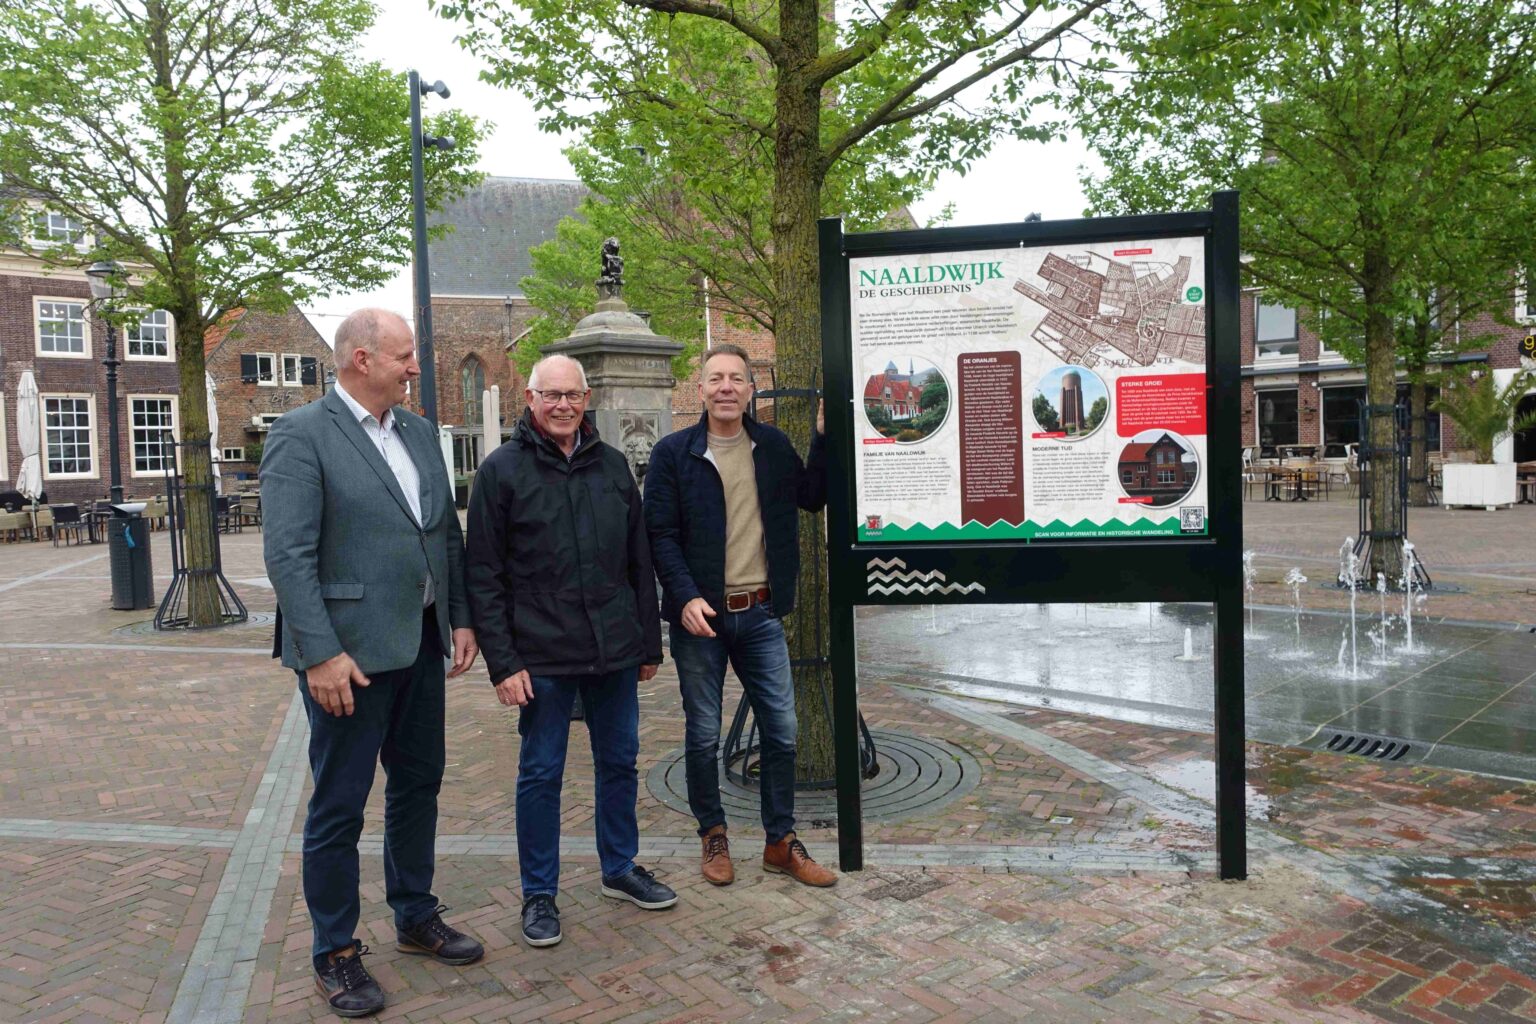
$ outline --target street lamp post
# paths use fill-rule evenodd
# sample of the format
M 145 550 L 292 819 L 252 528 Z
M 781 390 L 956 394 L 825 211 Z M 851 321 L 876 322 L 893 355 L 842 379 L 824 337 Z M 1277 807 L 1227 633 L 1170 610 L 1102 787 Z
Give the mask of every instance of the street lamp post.
M 120 438 L 119 423 L 116 332 L 111 316 L 104 316 L 106 327 L 105 356 L 102 362 L 106 370 L 107 406 L 109 441 L 110 500 L 113 505 L 123 504 L 123 495 L 120 470 Z M 100 310 L 114 314 L 122 292 L 121 282 L 122 268 L 116 261 L 102 260 L 92 264 L 86 271 L 93 300 Z
M 421 371 L 420 384 L 423 415 L 436 426 L 437 410 L 427 238 L 424 180 L 423 149 L 427 146 L 449 151 L 454 145 L 453 138 L 423 135 L 420 97 L 431 91 L 446 99 L 451 93 L 441 79 L 429 84 L 422 82 L 419 72 L 411 70 L 408 77 L 411 125 L 411 162 L 415 279 L 415 313 L 418 354 Z

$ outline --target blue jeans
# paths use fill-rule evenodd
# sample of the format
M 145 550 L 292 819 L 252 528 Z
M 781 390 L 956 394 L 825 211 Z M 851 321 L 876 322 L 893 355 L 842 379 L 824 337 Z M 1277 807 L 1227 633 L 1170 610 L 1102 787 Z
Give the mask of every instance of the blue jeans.
M 632 871 L 638 847 L 638 827 L 636 819 L 638 735 L 638 666 L 604 674 L 531 677 L 534 694 L 532 701 L 520 709 L 518 730 L 521 738 L 516 796 L 516 824 L 523 899 L 540 894 L 555 895 L 558 889 L 561 796 L 574 696 L 580 691 L 595 767 L 596 841 L 603 877 L 614 878 Z
M 386 897 L 398 928 L 416 924 L 434 914 L 439 901 L 432 893 L 437 802 L 445 765 L 444 714 L 444 661 L 434 612 L 424 614 L 420 647 L 414 665 L 371 675 L 369 687 L 353 687 L 354 714 L 338 717 L 325 712 L 308 693 L 306 672 L 296 673 L 310 724 L 309 757 L 314 784 L 303 831 L 302 882 L 313 929 L 312 955 L 316 958 L 353 944 L 360 911 L 358 839 L 364 825 L 364 811 L 378 763 L 386 771 L 384 846 Z
M 794 788 L 797 727 L 790 664 L 783 626 L 767 605 L 755 605 L 742 613 L 723 611 L 711 622 L 716 637 L 696 637 L 679 624 L 670 626 L 670 647 L 679 677 L 685 720 L 685 765 L 690 808 L 702 834 L 725 821 L 719 792 L 721 766 L 719 752 L 724 678 L 727 662 L 734 670 L 751 705 L 760 739 L 760 796 L 762 821 L 768 843 L 777 842 L 794 829 Z

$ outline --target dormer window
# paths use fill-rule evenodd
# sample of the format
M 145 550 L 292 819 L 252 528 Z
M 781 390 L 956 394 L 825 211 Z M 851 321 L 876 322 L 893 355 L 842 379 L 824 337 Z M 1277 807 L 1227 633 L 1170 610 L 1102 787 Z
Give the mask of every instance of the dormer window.
M 64 214 L 46 210 L 38 210 L 33 213 L 32 222 L 32 234 L 35 241 L 48 245 L 79 245 L 85 241 L 86 233 L 83 222 L 77 218 Z

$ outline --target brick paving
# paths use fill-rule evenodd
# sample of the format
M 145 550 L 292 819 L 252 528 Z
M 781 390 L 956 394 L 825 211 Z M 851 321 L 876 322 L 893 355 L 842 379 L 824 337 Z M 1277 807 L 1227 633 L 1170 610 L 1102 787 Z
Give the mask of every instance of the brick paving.
M 520 943 L 513 807 L 516 720 L 492 700 L 481 669 L 449 689 L 449 760 L 440 821 L 439 895 L 489 949 L 483 963 L 458 970 L 394 953 L 372 807 L 364 860 L 364 940 L 392 1002 L 380 1019 L 416 1021 L 1219 1021 L 1536 1021 L 1536 979 L 1530 958 L 1536 855 L 1536 786 L 1479 775 L 1254 744 L 1248 753 L 1256 813 L 1251 879 L 1241 884 L 1213 880 L 1209 806 L 1187 780 L 1203 776 L 1209 735 L 917 694 L 898 678 L 864 680 L 862 705 L 872 727 L 944 738 L 981 764 L 982 784 L 935 815 L 866 824 L 867 867 L 829 891 L 802 890 L 756 867 L 753 822 L 735 824 L 738 884 L 717 890 L 695 877 L 690 821 L 641 787 L 639 812 L 650 861 L 683 896 L 677 909 L 651 914 L 601 898 L 591 844 L 591 766 L 583 728 L 575 726 L 564 806 L 563 945 L 538 951 Z M 108 611 L 102 549 L 0 545 L 0 1021 L 169 1020 L 289 1021 L 330 1019 L 311 990 L 296 841 L 306 780 L 279 742 L 295 683 L 261 653 L 265 628 L 133 637 L 112 632 L 150 614 Z M 1452 541 L 1442 557 L 1468 586 L 1455 617 L 1531 622 L 1507 577 L 1536 574 L 1536 557 L 1492 566 L 1470 541 Z M 256 937 L 246 950 L 226 944 L 229 986 L 198 1003 L 197 947 L 220 930 L 216 901 L 232 888 L 247 901 L 240 929 Z M 674 678 L 666 669 L 642 695 L 642 774 L 682 746 Z M 1276 517 L 1271 565 L 1312 556 L 1343 502 Z M 261 577 L 258 535 L 228 538 L 225 569 L 253 611 L 273 607 Z M 820 859 L 835 863 L 835 831 L 815 828 L 804 835 Z M 294 790 L 286 801 L 272 791 L 283 764 Z M 1249 503 L 1249 528 L 1263 528 L 1271 510 Z M 1311 532 L 1284 520 L 1303 514 L 1325 517 Z M 156 567 L 170 565 L 157 535 Z

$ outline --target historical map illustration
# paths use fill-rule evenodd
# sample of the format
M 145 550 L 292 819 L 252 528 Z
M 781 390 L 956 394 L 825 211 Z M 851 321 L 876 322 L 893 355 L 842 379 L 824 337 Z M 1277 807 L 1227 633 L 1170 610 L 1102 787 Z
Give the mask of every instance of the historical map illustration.
M 1116 259 L 1096 253 L 1062 255 L 1048 252 L 1037 273 L 1046 284 L 1043 289 L 1021 278 L 1013 288 L 1047 311 L 1031 337 L 1065 362 L 1092 367 L 1106 360 L 1119 360 L 1105 345 L 1137 364 L 1149 367 L 1161 356 L 1203 365 L 1205 354 L 1205 309 L 1198 288 L 1184 289 L 1192 271 L 1190 256 L 1181 256 L 1173 263 L 1148 259 Z

